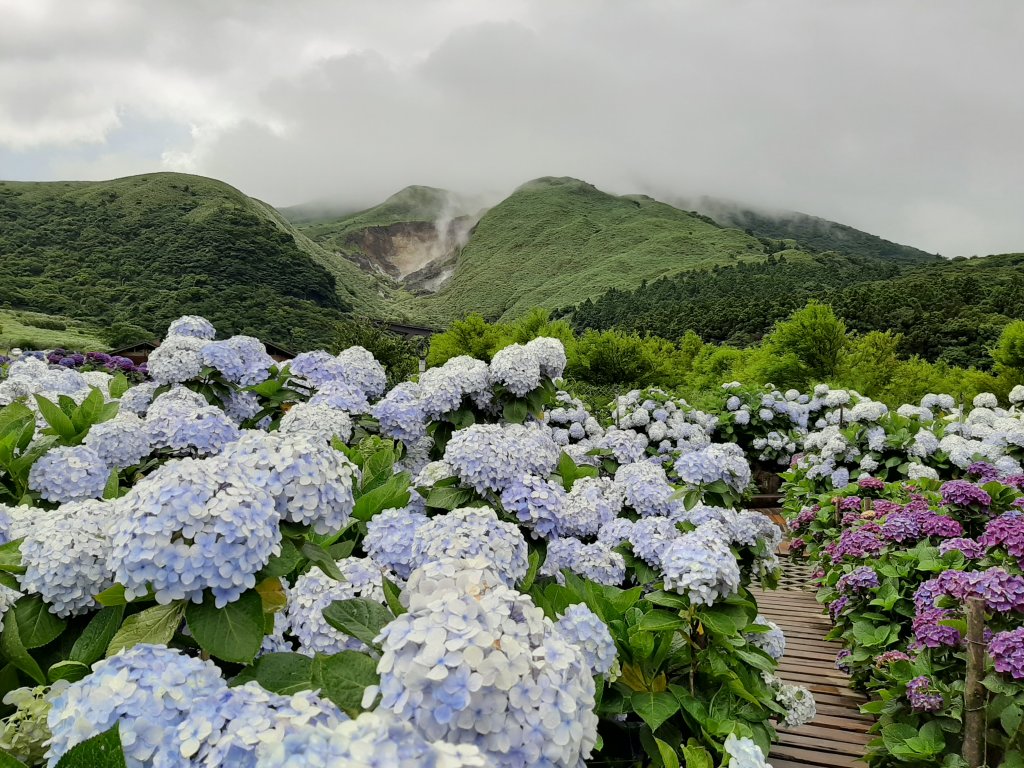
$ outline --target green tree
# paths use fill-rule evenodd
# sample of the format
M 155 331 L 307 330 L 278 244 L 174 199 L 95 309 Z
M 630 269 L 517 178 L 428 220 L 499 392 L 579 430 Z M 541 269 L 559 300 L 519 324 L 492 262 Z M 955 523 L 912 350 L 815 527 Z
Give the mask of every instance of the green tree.
M 432 336 L 426 364 L 431 367 L 441 365 L 451 358 L 462 355 L 468 355 L 488 362 L 496 351 L 510 343 L 504 327 L 490 324 L 480 314 L 471 314 L 463 319 L 453 322 L 446 332 Z
M 991 355 L 998 365 L 1024 373 L 1024 321 L 1019 320 L 1010 323 L 1003 330 Z
M 837 373 L 843 355 L 849 343 L 844 322 L 837 317 L 830 306 L 812 300 L 802 309 L 796 311 L 788 319 L 777 324 L 764 343 L 767 349 L 782 356 L 789 354 L 795 355 L 805 373 L 806 381 L 825 381 L 833 379 Z

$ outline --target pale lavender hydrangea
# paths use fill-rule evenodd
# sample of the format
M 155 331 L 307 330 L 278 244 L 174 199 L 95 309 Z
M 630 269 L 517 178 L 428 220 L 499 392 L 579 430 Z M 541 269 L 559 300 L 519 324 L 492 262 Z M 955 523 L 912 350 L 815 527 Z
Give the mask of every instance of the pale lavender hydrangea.
M 367 532 L 362 543 L 364 549 L 374 561 L 392 569 L 400 578 L 407 579 L 412 570 L 414 561 L 413 545 L 421 529 L 428 521 L 427 515 L 405 508 L 384 510 L 376 515 L 367 522 Z
M 136 465 L 149 454 L 152 448 L 150 434 L 143 420 L 131 412 L 119 414 L 116 418 L 92 426 L 84 441 L 84 445 L 93 449 L 102 461 L 109 467 L 124 468 Z
M 501 574 L 507 586 L 512 586 L 526 576 L 528 568 L 526 540 L 516 525 L 500 521 L 492 509 L 485 507 L 468 507 L 453 510 L 446 514 L 435 517 L 418 529 L 413 545 L 413 566 L 418 567 L 429 561 L 449 557 L 468 559 L 480 556 L 489 562 Z
M 39 493 L 44 500 L 59 503 L 101 498 L 111 472 L 110 468 L 94 449 L 85 445 L 54 447 L 36 460 L 29 471 L 28 482 L 29 488 Z
M 593 674 L 604 675 L 610 671 L 616 659 L 616 647 L 606 624 L 600 619 L 583 603 L 569 606 L 555 624 L 556 630 L 566 639 L 580 648 L 583 652 L 585 660 Z

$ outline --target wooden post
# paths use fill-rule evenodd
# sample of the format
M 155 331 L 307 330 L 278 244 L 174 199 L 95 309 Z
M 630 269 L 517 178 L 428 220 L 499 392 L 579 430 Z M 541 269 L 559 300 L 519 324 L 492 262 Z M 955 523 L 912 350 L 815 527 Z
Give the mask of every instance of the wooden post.
M 967 662 L 965 688 L 964 739 L 962 756 L 970 768 L 980 768 L 985 762 L 986 700 L 986 692 L 982 683 L 985 667 L 985 645 L 984 641 L 985 609 L 984 599 L 973 597 L 967 599 Z

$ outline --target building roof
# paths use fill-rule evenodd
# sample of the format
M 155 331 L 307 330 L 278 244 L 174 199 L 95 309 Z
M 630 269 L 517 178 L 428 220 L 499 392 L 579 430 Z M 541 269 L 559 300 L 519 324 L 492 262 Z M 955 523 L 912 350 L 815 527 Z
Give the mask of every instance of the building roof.
M 114 355 L 123 355 L 137 350 L 144 349 L 151 351 L 155 349 L 159 346 L 160 340 L 142 340 L 137 342 L 127 345 L 111 351 L 107 354 Z

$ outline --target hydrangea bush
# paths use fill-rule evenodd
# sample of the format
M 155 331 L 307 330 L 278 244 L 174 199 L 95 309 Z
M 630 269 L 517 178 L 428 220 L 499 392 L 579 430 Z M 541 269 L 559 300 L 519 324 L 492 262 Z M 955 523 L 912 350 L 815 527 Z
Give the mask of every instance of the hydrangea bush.
M 779 629 L 759 615 L 749 584 L 773 582 L 781 531 L 764 516 L 736 509 L 752 478 L 742 444 L 716 436 L 719 419 L 657 390 L 629 392 L 596 415 L 556 384 L 567 362 L 560 342 L 545 337 L 501 350 L 490 363 L 461 356 L 388 390 L 385 369 L 364 349 L 306 352 L 279 366 L 251 336 L 220 337 L 205 319 L 191 316 L 174 321 L 143 374 L 103 362 L 92 369 L 35 356 L 7 364 L 0 388 L 0 606 L 8 715 L 2 739 L 28 763 L 51 765 L 96 743 L 118 744 L 128 766 L 303 765 L 580 768 L 585 765 L 762 764 L 778 722 L 792 728 L 814 716 L 813 698 L 773 674 L 786 645 Z M 1004 524 L 988 534 L 1016 552 L 1014 533 Z

